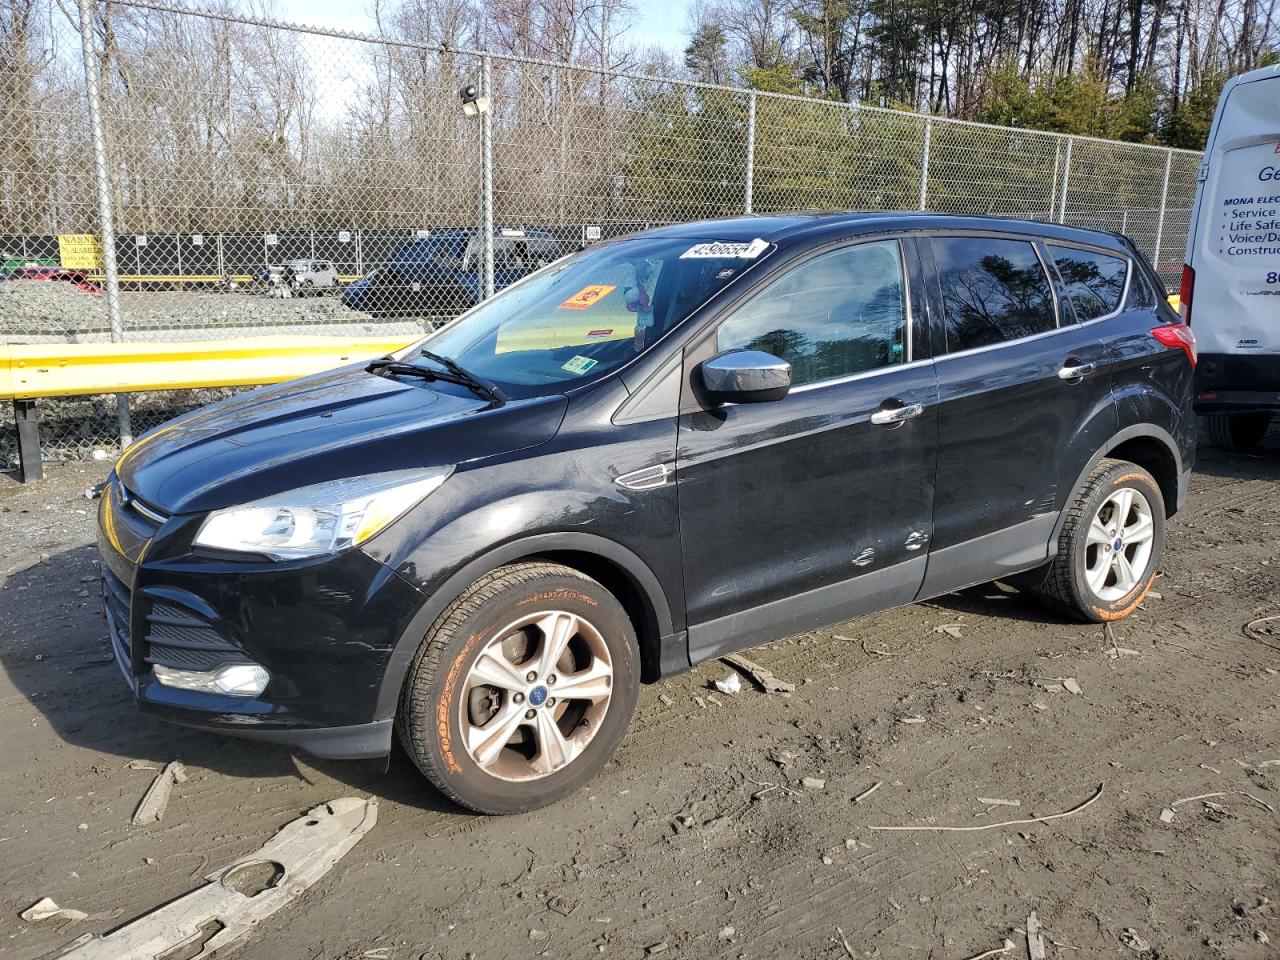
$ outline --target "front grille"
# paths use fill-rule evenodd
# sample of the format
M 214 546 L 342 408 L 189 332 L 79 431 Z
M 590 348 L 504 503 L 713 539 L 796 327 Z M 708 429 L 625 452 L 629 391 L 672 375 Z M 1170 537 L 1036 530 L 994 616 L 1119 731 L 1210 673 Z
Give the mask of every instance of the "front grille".
M 170 518 L 167 515 L 140 500 L 134 493 L 126 488 L 123 482 L 116 478 L 117 495 L 121 506 L 128 511 L 132 522 L 137 523 L 141 521 L 143 525 L 149 526 L 151 535 Z
M 177 604 L 161 600 L 155 600 L 146 614 L 147 628 L 143 660 L 148 663 L 189 670 L 208 670 L 225 661 L 243 659 L 238 648 L 223 638 L 215 628 L 189 610 Z
M 131 599 L 129 587 L 103 564 L 102 571 L 102 584 L 104 608 L 115 657 L 128 678 L 133 676 L 132 646 L 130 626 Z

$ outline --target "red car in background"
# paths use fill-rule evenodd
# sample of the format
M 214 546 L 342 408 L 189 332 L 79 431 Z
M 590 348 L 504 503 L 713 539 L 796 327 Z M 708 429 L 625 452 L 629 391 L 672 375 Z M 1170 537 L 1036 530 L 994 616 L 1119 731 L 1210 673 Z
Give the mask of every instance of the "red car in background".
M 21 280 L 56 281 L 69 283 L 86 293 L 95 295 L 101 292 L 101 285 L 89 279 L 88 275 L 82 271 L 56 266 L 29 265 L 15 269 L 6 279 L 11 282 Z

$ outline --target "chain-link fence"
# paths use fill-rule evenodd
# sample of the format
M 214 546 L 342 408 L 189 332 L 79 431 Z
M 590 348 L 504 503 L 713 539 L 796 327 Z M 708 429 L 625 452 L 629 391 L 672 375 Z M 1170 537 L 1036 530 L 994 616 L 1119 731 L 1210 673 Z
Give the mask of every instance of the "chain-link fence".
M 916 209 L 1029 217 L 1126 232 L 1147 252 L 1167 281 L 1179 270 L 1199 157 L 1197 153 L 960 122 L 909 113 L 664 79 L 313 28 L 144 0 L 81 1 L 82 25 L 49 0 L 36 0 L 32 42 L 0 68 L 0 276 L 0 339 L 11 341 L 181 340 L 287 333 L 414 336 L 554 258 L 587 243 L 663 223 L 742 213 L 802 209 Z M 76 456 L 117 443 L 114 399 L 92 397 L 43 402 L 47 456 Z M 134 397 L 136 429 L 203 398 L 198 395 Z M 13 420 L 0 420 L 0 461 L 14 457 Z M 101 176 L 95 177 L 93 100 L 101 113 Z M 476 102 L 465 109 L 458 90 L 470 85 Z

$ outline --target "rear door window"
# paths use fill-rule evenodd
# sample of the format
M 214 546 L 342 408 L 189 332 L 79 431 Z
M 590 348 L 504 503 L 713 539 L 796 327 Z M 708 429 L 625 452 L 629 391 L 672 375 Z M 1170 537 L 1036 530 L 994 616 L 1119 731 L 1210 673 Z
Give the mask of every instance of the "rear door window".
M 944 301 L 947 349 L 951 353 L 993 345 L 1053 330 L 1057 325 L 1053 294 L 1048 277 L 1032 243 L 1025 240 L 966 236 L 962 237 L 934 237 L 931 241 Z
M 717 351 L 741 348 L 766 351 L 792 364 L 794 386 L 828 380 L 905 362 L 908 353 L 906 295 L 901 248 L 896 240 L 865 243 L 823 254 L 796 266 L 724 321 L 717 331 Z
M 1048 249 L 1066 289 L 1078 319 L 1082 322 L 1094 319 L 1116 312 L 1120 308 L 1130 265 L 1125 258 L 1088 250 L 1049 245 Z

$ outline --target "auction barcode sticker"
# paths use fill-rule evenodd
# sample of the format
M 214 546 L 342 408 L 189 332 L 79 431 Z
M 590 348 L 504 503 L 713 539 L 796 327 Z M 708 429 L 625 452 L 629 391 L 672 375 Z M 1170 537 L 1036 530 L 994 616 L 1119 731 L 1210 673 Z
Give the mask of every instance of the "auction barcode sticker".
M 700 258 L 714 258 L 719 259 L 730 258 L 753 259 L 759 257 L 770 245 L 768 241 L 758 238 L 748 243 L 738 242 L 711 242 L 696 244 L 681 254 L 681 259 Z

